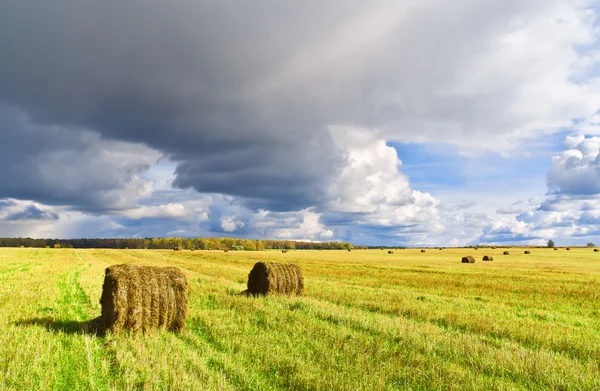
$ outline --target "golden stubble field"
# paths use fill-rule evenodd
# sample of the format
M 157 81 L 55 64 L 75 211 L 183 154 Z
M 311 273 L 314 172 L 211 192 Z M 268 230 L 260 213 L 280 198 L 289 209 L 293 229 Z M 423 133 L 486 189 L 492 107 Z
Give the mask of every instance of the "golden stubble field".
M 600 390 L 600 254 L 590 249 L 531 249 L 531 255 L 523 255 L 523 249 L 511 248 L 508 256 L 502 255 L 503 249 L 395 250 L 393 255 L 384 250 L 257 252 L 126 250 L 16 249 L 0 249 L 0 390 L 385 390 Z M 99 300 L 106 266 L 121 263 L 179 266 L 189 278 L 189 314 L 185 333 L 159 332 L 97 336 L 87 331 L 87 322 L 100 314 Z M 258 260 L 295 262 L 303 268 L 306 286 L 305 297 L 271 297 L 255 299 L 237 295 L 246 288 L 247 273 Z M 475 255 L 477 263 L 461 264 L 463 255 Z M 483 255 L 493 255 L 494 262 L 481 262 Z

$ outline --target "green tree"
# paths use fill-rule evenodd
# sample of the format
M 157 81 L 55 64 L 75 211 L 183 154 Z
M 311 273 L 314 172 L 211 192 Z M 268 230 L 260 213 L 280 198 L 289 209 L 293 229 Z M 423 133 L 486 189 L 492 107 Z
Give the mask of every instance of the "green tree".
M 547 247 L 551 248 L 555 247 L 555 244 L 553 240 L 548 240 Z
M 590 241 L 587 245 L 587 247 L 595 247 L 595 244 L 591 242 Z

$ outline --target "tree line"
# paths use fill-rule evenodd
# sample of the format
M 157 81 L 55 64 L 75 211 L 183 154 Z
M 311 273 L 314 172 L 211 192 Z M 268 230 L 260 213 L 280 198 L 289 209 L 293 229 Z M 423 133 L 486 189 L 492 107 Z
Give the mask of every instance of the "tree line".
M 350 250 L 356 248 L 362 248 L 362 246 L 354 246 L 348 242 L 307 242 L 283 240 L 259 240 L 228 238 L 92 238 L 70 239 L 44 239 L 22 238 L 0 238 L 0 247 L 33 247 L 42 248 L 46 247 L 79 248 L 144 249 L 172 249 L 179 248 L 183 249 L 214 250 L 230 250 L 261 251 L 273 249 L 300 250 Z

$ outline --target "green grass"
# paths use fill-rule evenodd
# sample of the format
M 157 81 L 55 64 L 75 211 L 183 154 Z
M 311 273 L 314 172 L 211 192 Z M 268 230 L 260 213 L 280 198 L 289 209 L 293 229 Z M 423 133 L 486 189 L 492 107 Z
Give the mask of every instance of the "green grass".
M 0 249 L 0 389 L 7 390 L 330 390 L 600 390 L 600 254 L 588 249 L 570 250 L 532 249 L 532 255 L 524 255 L 522 250 L 511 249 L 511 256 L 502 256 L 502 250 L 396 250 L 393 255 L 381 250 L 260 252 L 120 250 L 23 249 Z M 134 335 L 126 333 L 99 337 L 88 332 L 86 323 L 100 314 L 99 302 L 105 267 L 118 263 L 179 266 L 190 280 L 187 330 L 180 334 L 161 332 Z M 246 278 L 253 264 L 261 259 L 297 262 L 304 270 L 306 287 L 305 297 L 249 298 L 236 294 L 245 289 Z M 476 264 L 460 264 L 463 254 L 476 256 Z M 481 262 L 485 254 L 494 256 L 494 262 Z

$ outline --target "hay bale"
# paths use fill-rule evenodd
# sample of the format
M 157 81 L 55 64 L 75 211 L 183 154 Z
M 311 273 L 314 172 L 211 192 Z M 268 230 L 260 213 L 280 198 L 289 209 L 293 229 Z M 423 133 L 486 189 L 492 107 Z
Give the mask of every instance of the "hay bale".
M 46 246 L 44 247 L 49 249 L 50 247 L 51 246 Z
M 474 250 L 478 250 L 477 246 L 476 248 L 475 246 Z
M 427 251 L 423 249 L 422 248 L 421 253 L 425 253 Z
M 222 250 L 225 252 L 226 252 L 230 251 L 227 249 Z
M 509 255 L 509 251 L 505 251 L 504 250 L 503 255 Z
M 526 250 L 525 252 L 524 250 L 524 254 L 530 254 L 530 251 Z
M 287 253 L 289 251 L 287 249 L 285 250 L 280 251 L 283 253 Z
M 389 249 L 388 254 L 393 254 L 394 252 L 390 250 Z
M 555 246 L 554 251 L 558 251 L 558 247 L 557 249 Z
M 176 248 L 175 246 L 174 251 L 183 251 L 183 248 L 179 246 L 177 247 Z
M 156 328 L 177 331 L 185 329 L 188 303 L 187 294 L 187 279 L 180 269 L 173 267 L 159 267 L 125 264 L 111 266 L 106 269 L 102 295 L 100 301 L 102 308 L 102 314 L 99 322 L 102 329 L 116 333 L 125 329 L 135 331 L 145 331 Z
M 598 249 L 594 249 L 594 252 L 599 252 L 600 250 Z
M 461 262 L 464 263 L 475 263 L 475 258 L 472 256 L 466 256 L 462 258 Z
M 304 280 L 302 272 L 299 266 L 295 264 L 288 264 L 272 262 L 259 262 L 254 265 L 248 276 L 247 291 L 247 295 L 252 295 L 254 296 L 272 294 L 282 294 L 286 295 L 293 294 L 300 296 L 304 293 Z
M 491 256 L 489 256 L 485 255 L 482 260 L 485 261 L 493 261 L 493 257 Z
M 571 249 L 568 247 L 565 249 L 568 251 Z

